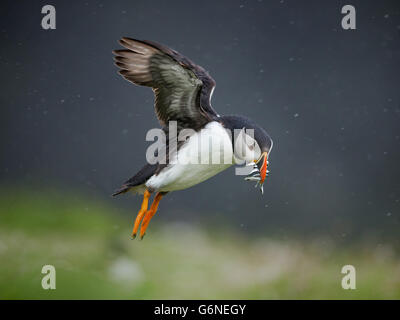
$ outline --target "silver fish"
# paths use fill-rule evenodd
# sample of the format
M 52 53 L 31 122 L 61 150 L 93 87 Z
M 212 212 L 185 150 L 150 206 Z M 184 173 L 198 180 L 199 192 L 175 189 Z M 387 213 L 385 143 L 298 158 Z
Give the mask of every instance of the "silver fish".
M 260 184 L 261 178 L 260 172 L 257 165 L 253 163 L 249 163 L 251 164 L 247 164 L 247 166 L 253 166 L 253 169 L 248 176 L 244 178 L 244 180 L 249 181 L 255 181 L 257 182 L 255 186 L 256 189 L 259 185 L 261 193 L 263 194 L 263 185 L 261 182 Z M 267 170 L 266 173 L 266 178 L 269 174 L 269 170 Z M 268 160 L 267 163 L 269 163 Z

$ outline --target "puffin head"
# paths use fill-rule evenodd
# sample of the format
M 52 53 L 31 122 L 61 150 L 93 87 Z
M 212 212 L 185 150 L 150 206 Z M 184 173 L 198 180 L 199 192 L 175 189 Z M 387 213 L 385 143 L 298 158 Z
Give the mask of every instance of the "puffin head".
M 250 173 L 244 180 L 251 181 L 257 181 L 256 188 L 259 184 L 262 194 L 263 192 L 263 185 L 267 175 L 269 174 L 268 167 L 268 158 L 272 149 L 273 145 L 273 141 L 265 131 L 264 129 L 258 126 L 253 126 L 254 132 L 254 141 L 250 141 L 249 149 L 254 152 L 250 154 L 250 158 L 246 159 L 248 165 L 253 167 L 253 169 Z
M 222 120 L 225 127 L 231 129 L 234 136 L 233 146 L 236 163 L 245 162 L 247 166 L 253 166 L 250 174 L 244 179 L 250 181 L 257 181 L 256 186 L 260 185 L 261 192 L 263 192 L 263 184 L 268 173 L 268 158 L 273 146 L 273 141 L 264 129 L 253 121 L 243 116 L 222 116 Z

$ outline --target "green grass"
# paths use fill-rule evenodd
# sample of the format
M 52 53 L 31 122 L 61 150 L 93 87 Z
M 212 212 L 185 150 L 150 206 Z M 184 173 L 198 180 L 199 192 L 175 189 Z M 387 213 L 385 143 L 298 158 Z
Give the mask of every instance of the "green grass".
M 228 231 L 220 232 L 215 236 L 213 232 L 201 230 L 185 224 L 158 225 L 156 220 L 151 222 L 149 231 L 143 241 L 132 241 L 129 236 L 133 217 L 101 203 L 54 192 L 3 192 L 0 198 L 0 299 L 219 299 L 370 299 L 400 299 L 400 260 L 390 247 L 355 246 L 344 248 L 317 239 L 308 243 L 293 240 L 285 241 L 266 238 L 244 238 Z M 357 290 L 343 290 L 341 286 L 341 267 L 347 264 L 355 265 L 357 272 Z M 43 290 L 41 286 L 41 269 L 46 263 L 56 267 L 57 290 Z

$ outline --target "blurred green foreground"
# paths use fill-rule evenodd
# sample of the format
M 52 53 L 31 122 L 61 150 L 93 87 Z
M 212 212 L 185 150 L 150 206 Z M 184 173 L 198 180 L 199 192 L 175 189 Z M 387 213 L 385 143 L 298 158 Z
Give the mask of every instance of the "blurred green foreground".
M 151 223 L 145 239 L 132 241 L 129 237 L 135 213 L 126 214 L 99 203 L 77 198 L 71 195 L 33 192 L 9 192 L 2 190 L 0 198 L 0 299 L 258 299 L 369 299 L 400 299 L 400 259 L 390 247 L 353 246 L 345 249 L 317 240 L 305 243 L 297 241 L 279 241 L 267 238 L 244 238 L 228 231 L 209 230 L 205 231 L 183 224 L 157 224 L 156 216 Z M 341 267 L 347 264 L 355 265 L 357 272 L 357 290 L 343 290 L 341 286 Z M 41 286 L 41 269 L 46 263 L 56 267 L 56 290 L 43 290 Z

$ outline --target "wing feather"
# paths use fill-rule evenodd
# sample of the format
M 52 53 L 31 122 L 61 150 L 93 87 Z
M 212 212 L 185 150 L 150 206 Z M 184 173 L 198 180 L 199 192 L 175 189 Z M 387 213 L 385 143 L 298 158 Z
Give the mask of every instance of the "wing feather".
M 215 82 L 204 69 L 196 65 L 188 59 L 177 52 L 167 47 L 148 41 L 141 41 L 128 38 L 122 38 L 119 43 L 127 49 L 117 50 L 113 51 L 114 55 L 115 63 L 120 69 L 119 73 L 126 79 L 134 84 L 152 87 L 155 95 L 155 107 L 157 116 L 162 126 L 167 126 L 169 121 L 177 121 L 180 128 L 192 128 L 197 130 L 203 127 L 206 123 L 215 119 L 218 115 L 211 106 L 210 102 L 211 96 L 215 86 Z

